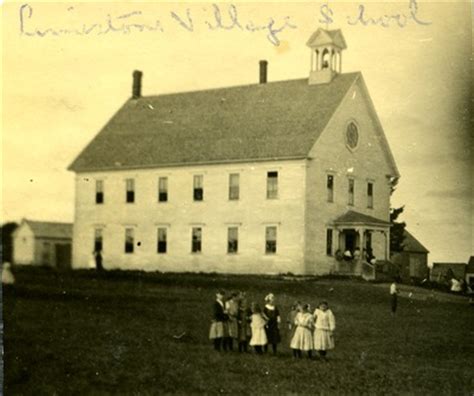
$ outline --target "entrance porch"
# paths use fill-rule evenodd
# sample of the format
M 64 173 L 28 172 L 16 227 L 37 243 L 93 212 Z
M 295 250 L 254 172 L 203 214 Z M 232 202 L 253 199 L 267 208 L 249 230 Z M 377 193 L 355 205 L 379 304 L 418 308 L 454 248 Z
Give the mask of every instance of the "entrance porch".
M 390 256 L 389 248 L 390 246 L 390 223 L 367 215 L 352 211 L 348 211 L 347 213 L 337 218 L 334 222 L 335 237 L 336 247 L 334 271 L 335 274 L 354 276 L 361 276 L 367 280 L 374 280 L 377 272 L 375 266 L 377 261 L 388 261 Z

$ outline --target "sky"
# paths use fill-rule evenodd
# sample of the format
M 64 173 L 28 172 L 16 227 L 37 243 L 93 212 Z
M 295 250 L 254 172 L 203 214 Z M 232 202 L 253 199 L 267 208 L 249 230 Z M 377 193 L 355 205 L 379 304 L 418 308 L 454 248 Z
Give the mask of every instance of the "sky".
M 429 261 L 466 262 L 473 253 L 472 138 L 472 37 L 471 6 L 468 1 L 431 2 L 409 0 L 394 2 L 249 2 L 240 1 L 208 3 L 74 2 L 52 3 L 7 1 L 2 7 L 2 192 L 1 196 L 2 222 L 19 221 L 24 218 L 55 221 L 74 221 L 74 175 L 66 168 L 131 95 L 132 70 L 143 70 L 143 95 L 150 95 L 256 83 L 258 79 L 258 60 L 268 59 L 269 82 L 308 77 L 311 53 L 304 43 L 318 27 L 342 30 L 348 46 L 342 57 L 342 72 L 362 72 L 401 174 L 398 186 L 392 197 L 392 207 L 406 206 L 401 219 L 420 242 L 430 250 Z M 385 15 L 398 17 L 378 19 Z M 269 27 L 280 32 L 269 33 Z

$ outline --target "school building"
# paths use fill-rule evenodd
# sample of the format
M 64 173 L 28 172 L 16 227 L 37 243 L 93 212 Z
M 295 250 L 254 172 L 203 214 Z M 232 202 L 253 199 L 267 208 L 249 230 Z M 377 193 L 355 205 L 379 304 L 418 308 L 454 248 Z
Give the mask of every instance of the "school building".
M 73 247 L 73 267 L 86 267 L 94 250 L 101 250 L 105 268 L 235 273 L 354 274 L 372 273 L 373 268 L 361 257 L 348 262 L 338 260 L 340 251 L 368 248 L 379 259 L 389 259 L 389 212 L 391 187 L 400 176 L 361 73 L 342 73 L 342 53 L 346 46 L 342 32 L 319 29 L 307 41 L 311 63 L 308 78 L 274 82 L 267 82 L 267 61 L 260 61 L 259 84 L 201 91 L 145 97 L 141 95 L 141 71 L 134 72 L 132 96 L 68 168 L 75 172 L 75 213 Z

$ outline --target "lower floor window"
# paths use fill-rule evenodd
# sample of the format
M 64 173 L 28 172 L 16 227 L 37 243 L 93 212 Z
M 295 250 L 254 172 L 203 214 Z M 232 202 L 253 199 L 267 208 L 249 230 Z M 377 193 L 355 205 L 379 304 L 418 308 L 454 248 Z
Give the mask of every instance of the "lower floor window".
M 227 252 L 230 253 L 237 253 L 238 251 L 238 228 L 236 227 L 229 227 L 228 230 L 228 242 L 227 247 L 228 245 Z
M 202 228 L 198 227 L 194 227 L 192 230 L 192 253 L 200 253 L 202 249 Z
M 134 251 L 134 229 L 132 228 L 126 228 L 125 233 L 125 253 L 133 253 Z
M 267 227 L 266 228 L 266 234 L 265 253 L 268 254 L 275 254 L 277 250 L 277 227 L 275 226 L 269 226 Z
M 157 252 L 163 254 L 167 252 L 167 229 L 165 228 L 158 228 L 158 239 Z
M 94 242 L 94 252 L 99 252 L 103 250 L 103 236 L 102 229 L 98 228 L 100 229 L 95 229 Z

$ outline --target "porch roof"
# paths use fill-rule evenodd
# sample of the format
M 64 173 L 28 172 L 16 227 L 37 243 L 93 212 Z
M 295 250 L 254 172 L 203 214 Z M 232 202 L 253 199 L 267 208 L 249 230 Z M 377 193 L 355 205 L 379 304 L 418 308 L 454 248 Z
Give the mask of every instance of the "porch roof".
M 367 215 L 354 211 L 350 210 L 345 213 L 337 218 L 334 222 L 335 225 L 348 226 L 348 225 L 353 226 L 374 226 L 386 228 L 390 227 L 390 222 L 386 221 Z

